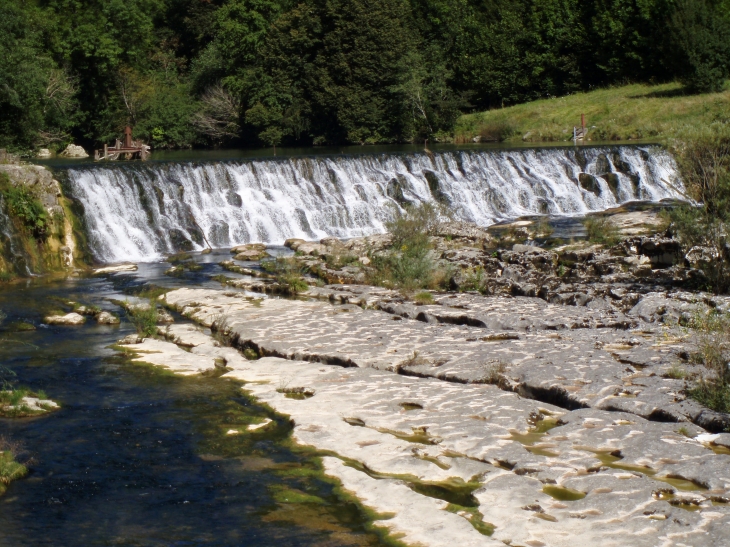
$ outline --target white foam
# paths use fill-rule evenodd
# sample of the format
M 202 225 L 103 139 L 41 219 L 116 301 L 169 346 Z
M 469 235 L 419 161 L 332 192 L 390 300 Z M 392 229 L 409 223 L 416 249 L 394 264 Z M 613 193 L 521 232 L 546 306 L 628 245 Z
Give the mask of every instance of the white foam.
M 532 214 L 576 214 L 604 210 L 630 200 L 657 200 L 681 197 L 682 186 L 672 157 L 657 147 L 617 147 L 613 148 L 551 149 L 403 154 L 297 158 L 240 162 L 120 164 L 71 169 L 68 178 L 71 194 L 83 204 L 91 251 L 103 262 L 150 261 L 177 250 L 176 242 L 183 238 L 192 241 L 194 250 L 210 246 L 223 248 L 250 242 L 280 244 L 292 237 L 314 240 L 329 236 L 345 238 L 385 232 L 385 223 L 403 202 L 448 202 L 456 218 L 487 226 L 501 220 Z M 579 173 L 601 174 L 607 164 L 613 176 L 615 193 L 604 178 L 596 177 L 600 190 L 598 195 L 580 187 Z

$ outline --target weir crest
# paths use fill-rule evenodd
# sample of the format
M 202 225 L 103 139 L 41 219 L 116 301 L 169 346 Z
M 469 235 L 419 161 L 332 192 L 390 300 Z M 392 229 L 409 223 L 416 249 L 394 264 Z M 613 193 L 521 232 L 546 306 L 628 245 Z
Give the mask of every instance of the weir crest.
M 218 162 L 137 163 L 68 168 L 64 190 L 82 206 L 90 249 L 100 262 L 153 261 L 168 253 L 212 247 L 228 247 L 249 242 L 279 244 L 292 237 L 314 240 L 329 236 L 344 238 L 385 232 L 385 223 L 397 209 L 409 203 L 440 202 L 449 207 L 457 219 L 487 226 L 504 219 L 533 214 L 570 215 L 604 210 L 632 200 L 658 201 L 669 198 L 681 198 L 682 187 L 673 158 L 662 148 L 651 146 L 620 146 L 612 147 L 558 148 L 314 157 Z

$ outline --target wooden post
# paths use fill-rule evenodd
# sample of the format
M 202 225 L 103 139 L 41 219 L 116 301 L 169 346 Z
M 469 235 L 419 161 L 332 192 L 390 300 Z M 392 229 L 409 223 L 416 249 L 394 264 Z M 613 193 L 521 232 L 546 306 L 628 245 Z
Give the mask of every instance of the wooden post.
M 103 155 L 102 159 L 105 160 L 107 159 L 108 151 L 108 146 L 105 142 L 103 149 Z

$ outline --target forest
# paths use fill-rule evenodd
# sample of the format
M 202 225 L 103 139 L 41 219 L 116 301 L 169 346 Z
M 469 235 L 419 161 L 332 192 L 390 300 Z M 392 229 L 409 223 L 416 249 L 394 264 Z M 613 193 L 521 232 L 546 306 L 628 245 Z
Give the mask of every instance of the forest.
M 722 90 L 730 71 L 730 0 L 103 0 L 0 0 L 0 147 L 23 153 L 42 147 L 58 150 L 71 142 L 91 146 L 118 138 L 126 124 L 134 127 L 134 135 L 156 148 L 394 143 L 448 140 L 459 115 L 631 82 L 682 82 L 682 94 Z

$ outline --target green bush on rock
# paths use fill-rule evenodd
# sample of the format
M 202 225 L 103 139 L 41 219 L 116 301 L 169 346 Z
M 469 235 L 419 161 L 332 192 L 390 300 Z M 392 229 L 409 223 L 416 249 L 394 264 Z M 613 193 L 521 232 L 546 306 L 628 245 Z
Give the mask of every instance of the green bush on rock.
M 274 260 L 267 260 L 260 263 L 262 269 L 275 276 L 278 282 L 282 285 L 283 293 L 291 295 L 296 295 L 305 291 L 309 288 L 309 285 L 302 277 L 304 270 L 297 261 L 290 258 L 278 258 Z
M 16 186 L 12 185 L 8 176 L 6 173 L 0 173 L 0 192 L 5 203 L 7 213 L 19 223 L 22 227 L 30 232 L 36 239 L 43 239 L 48 233 L 51 223 L 48 214 L 39 199 L 35 196 L 31 190 L 23 186 Z
M 19 463 L 15 460 L 17 447 L 3 437 L 0 437 L 0 494 L 4 493 L 7 487 L 12 481 L 20 479 L 27 475 L 28 471 L 27 467 Z
M 158 312 L 155 303 L 148 306 L 142 305 L 133 305 L 128 307 L 127 310 L 129 319 L 135 327 L 139 335 L 145 337 L 153 337 L 157 332 L 157 328 Z
M 717 293 L 727 292 L 730 288 L 730 127 L 722 122 L 703 129 L 688 131 L 674 142 L 672 147 L 686 185 L 688 196 L 698 205 L 687 205 L 671 210 L 668 214 L 670 229 L 682 244 L 685 251 L 695 255 L 695 266 L 704 273 L 706 288 Z
M 374 270 L 371 274 L 371 283 L 386 286 L 396 287 L 408 291 L 430 288 L 439 288 L 447 284 L 450 277 L 445 269 L 438 267 L 431 255 L 432 246 L 430 236 L 435 234 L 442 215 L 436 207 L 429 203 L 423 203 L 417 206 L 406 206 L 403 212 L 398 211 L 394 219 L 385 225 L 392 236 L 392 248 L 385 254 L 371 258 Z
M 691 361 L 704 367 L 705 372 L 694 386 L 688 391 L 691 397 L 707 407 L 719 412 L 730 412 L 730 316 L 714 311 L 706 315 L 697 314 L 689 325 L 697 334 L 697 351 L 691 355 Z
M 603 217 L 587 217 L 583 223 L 587 233 L 587 239 L 592 243 L 596 243 L 608 246 L 614 246 L 621 240 L 620 232 L 616 226 L 607 218 Z

